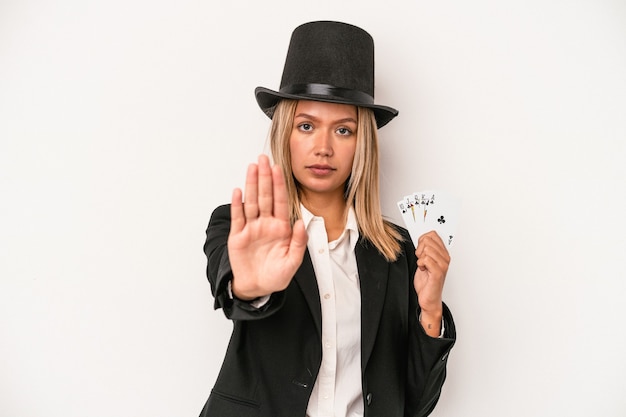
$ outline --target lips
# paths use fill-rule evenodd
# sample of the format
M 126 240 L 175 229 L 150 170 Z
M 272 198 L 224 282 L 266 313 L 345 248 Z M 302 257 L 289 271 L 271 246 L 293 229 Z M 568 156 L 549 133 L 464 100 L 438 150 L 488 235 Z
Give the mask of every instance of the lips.
M 314 174 L 318 176 L 323 176 L 328 175 L 337 169 L 329 165 L 323 164 L 315 164 L 313 165 L 307 166 L 307 169 L 311 171 Z

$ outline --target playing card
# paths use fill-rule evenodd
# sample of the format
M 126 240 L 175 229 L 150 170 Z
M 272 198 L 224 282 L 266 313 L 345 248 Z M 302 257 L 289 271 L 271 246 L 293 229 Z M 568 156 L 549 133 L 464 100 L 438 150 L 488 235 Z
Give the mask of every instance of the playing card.
M 426 223 L 428 217 L 428 213 L 430 206 L 434 203 L 433 199 L 434 191 L 426 190 L 427 191 L 422 191 L 414 193 L 416 201 L 418 202 L 419 208 L 419 217 L 422 222 L 418 222 L 420 225 Z
M 413 196 L 411 194 L 410 196 L 406 196 L 401 200 L 397 202 L 398 207 L 401 213 L 403 220 L 411 238 L 414 243 L 418 241 L 419 235 L 417 235 L 416 222 L 416 210 L 419 214 L 419 209 L 416 205 L 416 203 Z
M 448 250 L 452 247 L 455 241 L 457 222 L 458 218 L 459 204 L 458 200 L 452 195 L 442 191 L 433 191 L 430 197 L 425 218 L 423 233 L 427 232 L 431 230 L 435 230 L 444 242 Z
M 455 242 L 458 214 L 460 206 L 459 200 L 452 195 L 443 191 L 433 190 L 427 190 L 413 193 L 411 198 L 405 197 L 398 205 L 401 212 L 400 203 L 404 203 L 405 212 L 403 214 L 403 219 L 413 242 L 417 247 L 417 240 L 421 235 L 430 231 L 435 230 L 441 238 L 449 251 Z M 409 205 L 412 201 L 412 213 Z

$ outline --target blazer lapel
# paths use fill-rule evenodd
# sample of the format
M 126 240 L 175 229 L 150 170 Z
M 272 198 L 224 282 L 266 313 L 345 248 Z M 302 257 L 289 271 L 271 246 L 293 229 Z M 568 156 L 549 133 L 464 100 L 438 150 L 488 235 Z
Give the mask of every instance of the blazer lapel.
M 295 274 L 294 279 L 300 287 L 304 297 L 311 311 L 316 329 L 321 340 L 322 329 L 321 324 L 321 307 L 318 287 L 312 263 L 308 249 L 305 252 L 302 264 Z
M 361 353 L 362 371 L 364 371 L 372 351 L 377 332 L 386 294 L 389 265 L 385 259 L 371 243 L 361 239 L 355 247 L 361 291 L 361 325 L 362 349 Z

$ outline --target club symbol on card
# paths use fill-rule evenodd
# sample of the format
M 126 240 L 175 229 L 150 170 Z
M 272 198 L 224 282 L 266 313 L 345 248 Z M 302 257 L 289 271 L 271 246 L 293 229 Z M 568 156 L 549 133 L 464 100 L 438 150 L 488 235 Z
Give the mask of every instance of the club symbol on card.
M 437 219 L 437 220 L 439 224 L 442 224 L 446 222 L 446 221 L 443 215 L 441 216 Z

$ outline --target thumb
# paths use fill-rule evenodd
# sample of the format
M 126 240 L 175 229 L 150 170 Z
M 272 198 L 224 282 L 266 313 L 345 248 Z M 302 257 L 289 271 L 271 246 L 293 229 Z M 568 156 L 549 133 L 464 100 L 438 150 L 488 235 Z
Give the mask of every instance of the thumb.
M 298 260 L 297 264 L 300 264 L 307 246 L 308 236 L 305 229 L 303 221 L 300 219 L 294 223 L 290 245 L 289 250 L 289 256 L 293 261 Z

